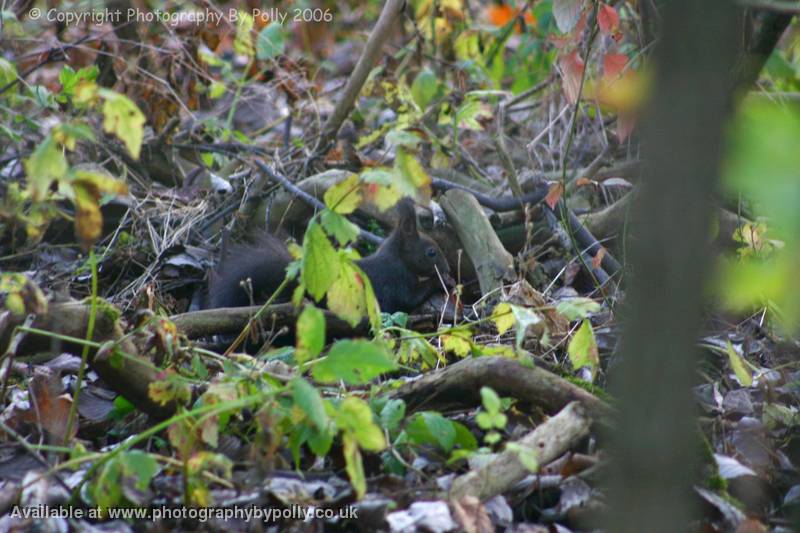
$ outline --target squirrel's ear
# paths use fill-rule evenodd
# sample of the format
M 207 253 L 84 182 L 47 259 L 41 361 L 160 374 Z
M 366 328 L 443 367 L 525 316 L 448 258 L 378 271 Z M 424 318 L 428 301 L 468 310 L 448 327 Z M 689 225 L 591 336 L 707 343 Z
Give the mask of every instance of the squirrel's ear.
M 407 237 L 417 236 L 416 213 L 414 207 L 414 201 L 407 197 L 402 199 L 396 204 L 396 208 L 398 216 L 398 225 L 397 227 L 400 233 Z

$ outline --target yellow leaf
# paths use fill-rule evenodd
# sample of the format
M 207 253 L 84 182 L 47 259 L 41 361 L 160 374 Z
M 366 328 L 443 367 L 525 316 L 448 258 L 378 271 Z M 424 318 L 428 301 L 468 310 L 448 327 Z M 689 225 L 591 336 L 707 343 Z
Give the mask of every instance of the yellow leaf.
M 39 202 L 45 199 L 53 182 L 59 180 L 65 176 L 68 168 L 68 163 L 62 151 L 51 136 L 47 136 L 28 159 L 24 162 L 28 183 L 28 189 L 34 202 Z
M 249 58 L 253 58 L 255 54 L 255 50 L 253 45 L 252 32 L 254 24 L 254 20 L 251 14 L 239 10 L 237 22 L 237 28 L 234 43 L 234 50 L 236 54 L 247 56 Z
M 104 100 L 102 110 L 104 118 L 103 125 L 104 131 L 115 134 L 124 143 L 133 160 L 139 158 L 144 132 L 145 117 L 135 104 L 126 96 L 103 88 L 100 93 Z
M 495 306 L 492 315 L 492 319 L 494 322 L 499 334 L 502 335 L 514 325 L 515 321 L 510 305 L 504 302 Z
M 599 357 L 598 348 L 591 323 L 588 319 L 585 319 L 570 341 L 567 349 L 569 357 L 574 369 L 578 369 L 585 366 L 591 367 L 593 375 L 599 365 Z
M 741 355 L 735 350 L 730 341 L 727 341 L 726 352 L 730 360 L 731 367 L 735 374 L 737 379 L 744 387 L 748 387 L 752 386 L 753 380 L 752 373 L 747 368 L 746 363 Z
M 74 200 L 77 209 L 75 219 L 76 234 L 84 246 L 90 245 L 98 239 L 102 232 L 102 215 L 96 199 L 89 189 L 79 184 L 75 184 L 73 188 L 75 196 Z
M 361 202 L 362 198 L 359 177 L 355 174 L 351 174 L 349 177 L 339 182 L 327 190 L 324 195 L 324 201 L 328 208 L 339 214 L 345 215 L 354 212 Z
M 453 352 L 459 356 L 464 357 L 470 354 L 471 350 L 471 334 L 467 331 L 454 331 L 452 332 L 441 336 L 442 343 L 445 350 Z
M 356 326 L 367 313 L 366 295 L 365 290 L 364 275 L 356 270 L 350 262 L 343 260 L 339 277 L 331 285 L 327 293 L 327 301 L 329 309 L 352 326 Z
M 84 108 L 95 104 L 99 97 L 99 89 L 95 82 L 87 80 L 82 80 L 76 84 L 72 100 L 77 108 Z

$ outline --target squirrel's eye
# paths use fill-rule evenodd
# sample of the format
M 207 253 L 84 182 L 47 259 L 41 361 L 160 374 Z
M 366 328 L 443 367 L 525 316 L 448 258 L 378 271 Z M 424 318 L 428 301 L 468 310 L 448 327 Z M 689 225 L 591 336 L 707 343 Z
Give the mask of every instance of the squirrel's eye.
M 436 248 L 430 247 L 426 250 L 426 255 L 431 258 L 435 257 L 437 254 Z

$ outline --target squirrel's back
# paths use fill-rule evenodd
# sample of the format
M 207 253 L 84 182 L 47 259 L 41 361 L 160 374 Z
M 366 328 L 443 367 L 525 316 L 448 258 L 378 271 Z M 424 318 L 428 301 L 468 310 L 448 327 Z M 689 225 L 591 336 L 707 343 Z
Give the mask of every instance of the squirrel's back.
M 232 246 L 223 255 L 217 266 L 210 273 L 208 297 L 208 308 L 247 306 L 251 304 L 251 296 L 241 282 L 249 278 L 252 286 L 252 303 L 264 303 L 284 280 L 286 268 L 293 259 L 283 241 L 271 234 L 265 233 L 253 244 L 237 244 Z M 285 290 L 280 300 L 285 301 L 291 294 L 291 290 Z

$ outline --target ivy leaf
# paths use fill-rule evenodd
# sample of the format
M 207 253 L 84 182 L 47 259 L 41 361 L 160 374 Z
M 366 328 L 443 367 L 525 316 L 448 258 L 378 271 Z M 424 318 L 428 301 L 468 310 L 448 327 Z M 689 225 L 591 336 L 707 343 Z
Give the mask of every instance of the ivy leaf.
M 592 326 L 589 320 L 585 319 L 570 341 L 567 352 L 574 369 L 578 369 L 585 366 L 591 367 L 593 375 L 599 365 L 599 360 L 598 349 Z
M 323 350 L 325 343 L 325 320 L 323 312 L 319 309 L 311 305 L 307 305 L 299 316 L 297 321 L 296 332 L 297 340 L 296 345 L 295 358 L 299 364 L 301 364 L 317 356 Z
M 389 357 L 385 349 L 375 343 L 364 340 L 343 340 L 335 343 L 326 357 L 314 366 L 312 374 L 315 379 L 323 383 L 333 383 L 341 380 L 349 384 L 364 384 L 384 373 L 395 369 L 396 365 Z
M 126 96 L 107 89 L 100 89 L 99 94 L 104 100 L 102 109 L 103 117 L 103 128 L 105 132 L 115 134 L 125 145 L 129 153 L 134 160 L 139 158 L 144 132 L 145 117 L 133 101 Z
M 291 382 L 294 404 L 301 408 L 313 425 L 320 431 L 325 430 L 329 423 L 329 418 L 325 410 L 324 402 L 318 390 L 302 378 L 296 376 Z
M 321 299 L 339 276 L 341 271 L 341 262 L 339 256 L 322 229 L 316 222 L 312 222 L 307 228 L 303 242 L 302 281 L 311 296 L 317 301 Z
M 277 21 L 273 21 L 259 32 L 256 45 L 256 55 L 259 60 L 266 60 L 274 58 L 284 53 L 285 47 L 285 35 L 281 24 Z

